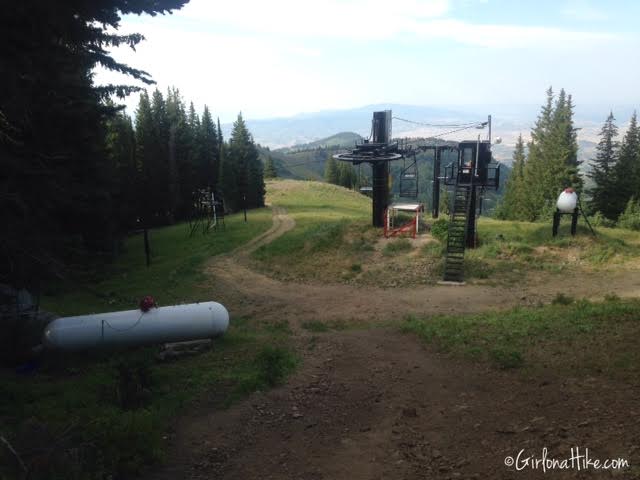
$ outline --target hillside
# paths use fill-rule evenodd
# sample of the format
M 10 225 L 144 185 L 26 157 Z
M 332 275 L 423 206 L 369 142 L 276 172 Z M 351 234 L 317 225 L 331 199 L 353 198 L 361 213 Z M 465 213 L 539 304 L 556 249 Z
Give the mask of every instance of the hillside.
M 358 141 L 363 138 L 354 132 L 343 132 L 306 144 L 273 150 L 259 146 L 260 155 L 264 162 L 269 155 L 273 159 L 280 178 L 303 180 L 317 180 L 322 181 L 324 177 L 324 165 L 328 157 L 346 148 L 350 148 Z M 417 153 L 419 201 L 431 208 L 433 169 L 433 155 L 430 151 Z M 508 163 L 501 163 L 500 187 L 498 191 L 489 191 L 485 192 L 484 213 L 488 215 L 495 206 L 504 189 L 504 184 L 510 173 L 511 169 Z M 391 182 L 390 194 L 397 197 L 400 188 L 399 179 L 406 162 L 401 160 L 392 163 L 390 172 Z M 371 167 L 367 164 L 356 167 L 362 185 L 367 186 L 371 184 Z M 409 143 L 415 145 L 433 144 L 434 140 L 438 144 L 448 144 L 444 141 L 425 138 L 412 138 Z M 446 155 L 442 160 L 443 166 L 453 160 Z
M 260 154 L 263 161 L 270 155 L 273 159 L 280 177 L 304 180 L 322 180 L 324 172 L 324 163 L 329 156 L 342 150 L 353 146 L 356 142 L 362 140 L 361 136 L 353 132 L 343 132 L 312 142 L 273 150 L 263 147 L 259 147 Z

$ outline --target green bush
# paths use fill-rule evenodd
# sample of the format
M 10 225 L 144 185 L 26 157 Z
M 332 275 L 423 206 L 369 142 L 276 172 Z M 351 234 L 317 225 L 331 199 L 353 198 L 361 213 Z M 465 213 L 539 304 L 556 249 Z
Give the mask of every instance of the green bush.
M 603 227 L 612 228 L 615 226 L 615 222 L 605 217 L 602 213 L 598 211 L 593 215 L 589 217 L 589 221 L 593 227 Z
M 433 237 L 437 239 L 443 243 L 446 243 L 448 234 L 448 230 L 449 222 L 446 218 L 441 218 L 433 222 L 431 226 L 431 233 Z
M 259 371 L 259 380 L 265 385 L 271 387 L 281 384 L 287 375 L 295 368 L 296 362 L 294 355 L 288 350 L 282 347 L 274 346 L 265 346 L 258 354 L 255 361 Z
M 640 231 L 640 200 L 636 200 L 632 197 L 627 204 L 625 211 L 620 215 L 617 224 L 619 227 L 631 230 Z

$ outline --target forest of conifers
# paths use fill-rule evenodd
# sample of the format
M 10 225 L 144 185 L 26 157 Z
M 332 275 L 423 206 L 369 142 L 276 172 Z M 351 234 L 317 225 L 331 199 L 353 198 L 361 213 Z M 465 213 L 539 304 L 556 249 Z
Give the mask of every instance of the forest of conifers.
M 123 238 L 134 229 L 171 223 L 189 218 L 193 195 L 202 189 L 218 190 L 228 210 L 263 206 L 264 192 L 262 168 L 254 142 L 241 116 L 236 120 L 231 137 L 225 141 L 207 106 L 199 116 L 174 87 L 163 94 L 156 89 L 149 96 L 143 87 L 154 84 L 151 74 L 114 60 L 109 49 L 122 45 L 133 47 L 144 39 L 140 34 L 119 35 L 117 31 L 123 14 L 166 14 L 183 6 L 187 0 L 112 0 L 99 2 L 81 0 L 70 2 L 13 2 L 0 17 L 0 54 L 2 61 L 0 80 L 0 207 L 4 229 L 0 241 L 0 283 L 37 292 L 45 282 L 68 275 L 70 266 L 111 259 L 118 253 Z M 141 86 L 94 84 L 94 69 L 98 67 L 127 75 Z M 142 91 L 134 123 L 116 102 L 136 91 Z

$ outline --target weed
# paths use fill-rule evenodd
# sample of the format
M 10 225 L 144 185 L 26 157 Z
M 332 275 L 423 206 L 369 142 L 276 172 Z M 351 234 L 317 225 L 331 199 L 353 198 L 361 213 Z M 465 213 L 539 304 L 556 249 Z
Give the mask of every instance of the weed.
M 271 387 L 281 384 L 286 376 L 295 368 L 297 362 L 295 356 L 288 350 L 282 347 L 274 346 L 266 346 L 257 354 L 255 362 L 259 372 L 258 378 L 265 385 Z
M 382 251 L 383 255 L 388 256 L 406 252 L 412 250 L 412 244 L 407 238 L 401 238 L 390 242 L 386 244 Z
M 301 324 L 303 328 L 312 332 L 321 333 L 327 332 L 331 329 L 329 327 L 326 323 L 316 320 L 312 321 L 307 321 Z
M 561 292 L 557 293 L 551 303 L 554 305 L 570 305 L 574 303 L 575 299 L 572 297 Z
M 292 333 L 292 331 L 288 320 L 285 319 L 277 321 L 264 324 L 264 329 L 269 332 L 273 334 L 281 334 L 288 335 Z
M 517 350 L 506 348 L 494 348 L 489 351 L 489 357 L 494 363 L 494 364 L 503 369 L 513 369 L 522 367 L 524 360 L 522 353 Z
M 317 320 L 313 320 L 302 323 L 303 328 L 312 332 L 319 333 L 323 333 L 327 332 L 331 330 L 344 330 L 348 328 L 348 324 L 344 321 L 340 320 L 335 320 L 324 322 Z
M 443 245 L 437 242 L 429 242 L 422 247 L 422 253 L 426 256 L 432 258 L 438 258 L 442 257 L 445 251 Z

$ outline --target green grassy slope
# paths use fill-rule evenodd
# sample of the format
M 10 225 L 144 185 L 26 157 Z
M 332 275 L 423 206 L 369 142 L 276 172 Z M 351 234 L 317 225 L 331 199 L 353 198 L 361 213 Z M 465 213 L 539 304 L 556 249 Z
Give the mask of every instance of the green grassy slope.
M 295 367 L 297 360 L 291 349 L 291 330 L 285 321 L 272 326 L 249 318 L 234 317 L 225 336 L 215 341 L 215 347 L 199 355 L 162 363 L 155 361 L 156 347 L 63 354 L 48 354 L 35 372 L 25 375 L 10 369 L 0 368 L 0 432 L 22 456 L 34 480 L 130 478 L 164 457 L 166 432 L 177 414 L 206 392 L 209 402 L 222 408 L 253 391 L 268 388 L 281 382 Z M 65 315 L 134 308 L 142 295 L 152 294 L 161 305 L 183 302 L 215 299 L 215 284 L 208 282 L 202 271 L 205 262 L 215 255 L 231 251 L 268 229 L 272 222 L 270 209 L 248 211 L 248 223 L 244 223 L 242 214 L 226 217 L 226 230 L 188 237 L 188 225 L 182 224 L 154 230 L 150 234 L 153 259 L 151 267 L 146 268 L 141 236 L 133 236 L 126 241 L 126 251 L 113 266 L 79 285 L 59 285 L 52 287 L 42 302 L 45 309 Z M 0 448 L 0 478 L 22 478 L 19 466 Z
M 106 270 L 75 284 L 51 285 L 41 304 L 44 309 L 64 316 L 138 307 L 137 303 L 144 295 L 152 295 L 160 305 L 209 300 L 215 297 L 215 290 L 202 285 L 203 276 L 202 271 L 203 264 L 212 256 L 227 252 L 265 231 L 271 226 L 271 211 L 266 209 L 248 211 L 248 222 L 244 223 L 242 214 L 227 216 L 225 220 L 226 228 L 203 235 L 199 232 L 189 237 L 189 224 L 179 224 L 150 231 L 150 245 L 152 253 L 151 267 L 146 267 L 142 235 L 138 233 L 125 241 L 125 253 L 118 258 L 115 264 L 106 266 Z

